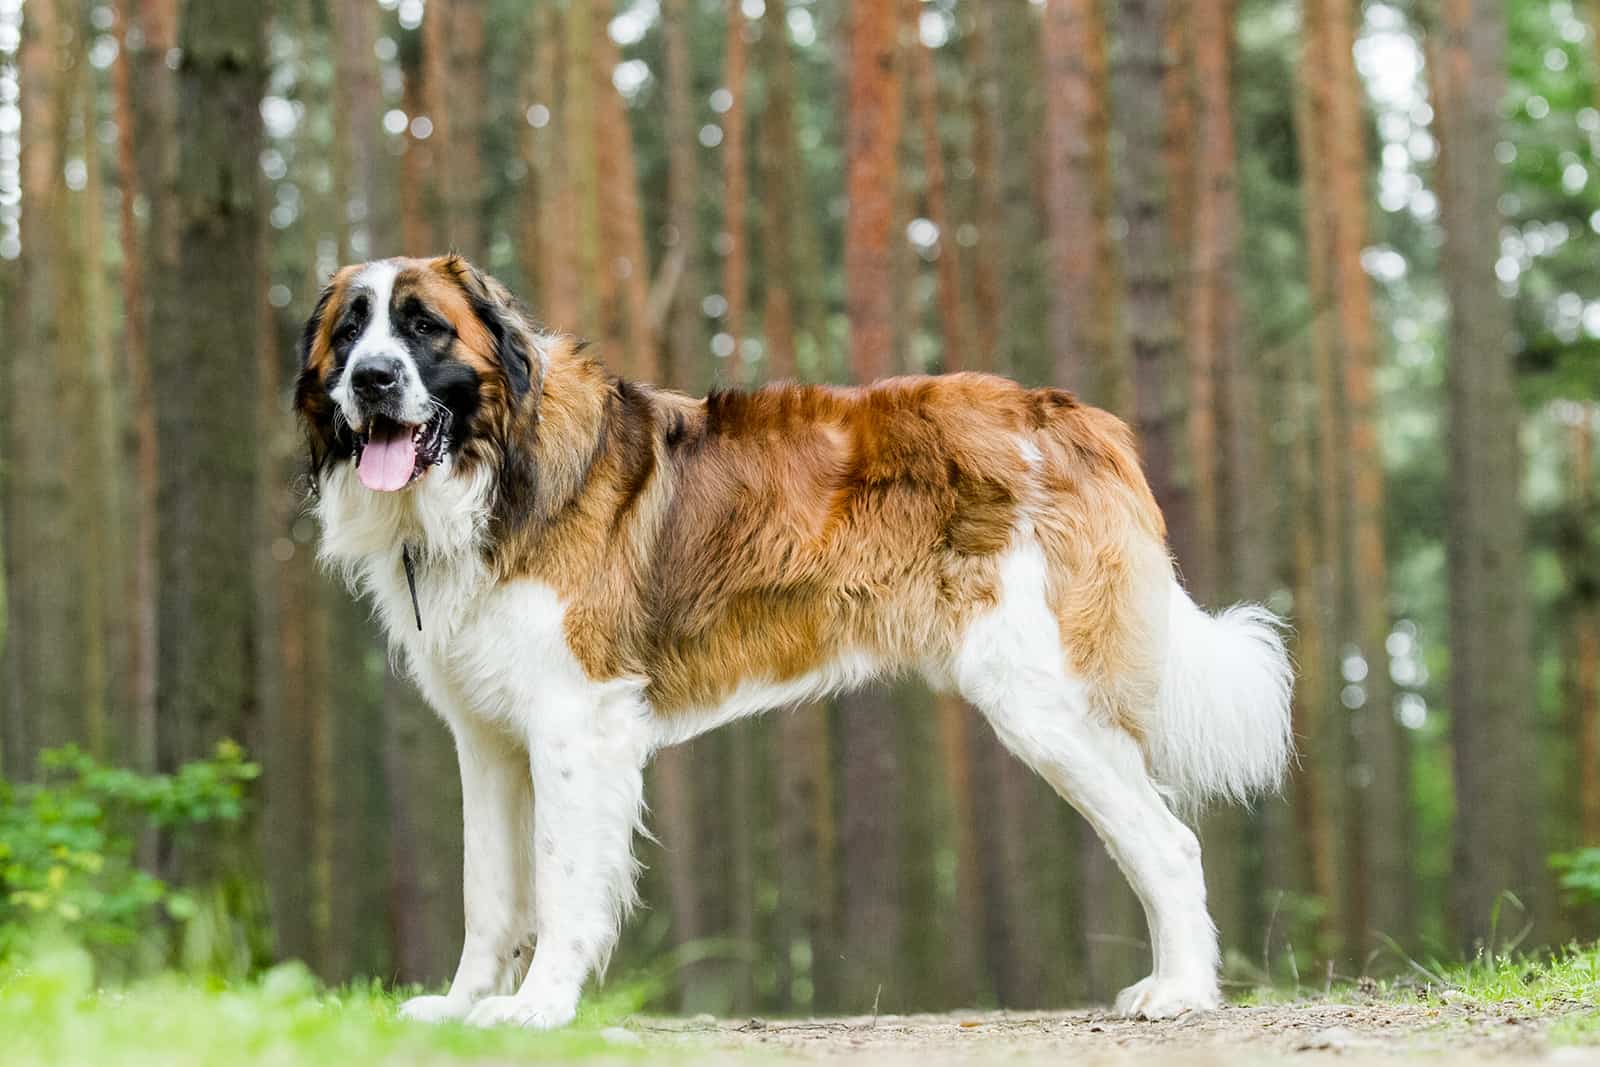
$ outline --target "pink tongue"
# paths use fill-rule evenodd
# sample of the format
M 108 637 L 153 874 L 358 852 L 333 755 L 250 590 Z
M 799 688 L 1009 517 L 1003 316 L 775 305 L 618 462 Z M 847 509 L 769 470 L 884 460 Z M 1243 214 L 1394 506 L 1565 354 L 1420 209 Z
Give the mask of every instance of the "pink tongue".
M 363 485 L 372 490 L 391 491 L 403 489 L 409 482 L 415 466 L 416 448 L 409 427 L 401 427 L 387 438 L 370 440 L 364 448 L 359 462 L 358 473 Z

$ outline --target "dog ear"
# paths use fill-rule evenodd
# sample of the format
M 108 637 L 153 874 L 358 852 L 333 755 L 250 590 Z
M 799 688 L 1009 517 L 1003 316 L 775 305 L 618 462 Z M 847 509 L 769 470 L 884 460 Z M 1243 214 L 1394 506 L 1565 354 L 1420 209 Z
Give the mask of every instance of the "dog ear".
M 332 455 L 348 444 L 341 441 L 341 431 L 333 416 L 333 406 L 319 367 L 312 366 L 312 360 L 328 309 L 337 287 L 333 279 L 320 293 L 316 304 L 302 331 L 299 343 L 300 370 L 296 381 L 294 405 L 303 422 L 308 450 L 308 465 L 312 486 Z
M 535 351 L 535 329 L 525 309 L 503 284 L 478 269 L 458 254 L 452 253 L 443 258 L 439 269 L 455 279 L 466 295 L 474 312 L 494 339 L 498 359 L 509 386 L 512 400 L 520 400 L 532 389 L 535 372 L 538 367 Z

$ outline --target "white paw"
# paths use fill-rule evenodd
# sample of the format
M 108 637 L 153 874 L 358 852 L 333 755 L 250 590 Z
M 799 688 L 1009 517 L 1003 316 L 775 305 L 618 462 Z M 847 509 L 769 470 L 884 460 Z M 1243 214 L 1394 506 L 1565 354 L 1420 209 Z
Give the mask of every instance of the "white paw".
M 1118 996 L 1115 1003 L 1116 1010 L 1121 1016 L 1149 1020 L 1169 1019 L 1192 1011 L 1208 1011 L 1216 1009 L 1221 1002 L 1214 980 L 1208 978 L 1185 980 L 1160 980 L 1152 975 L 1123 990 Z
M 575 1006 L 558 1005 L 520 996 L 495 996 L 483 999 L 476 1004 L 466 1018 L 467 1024 L 478 1027 L 515 1026 L 530 1029 L 555 1029 L 569 1024 L 576 1015 Z
M 400 1006 L 399 1013 L 400 1017 L 409 1020 L 432 1023 L 456 1020 L 466 1017 L 473 1006 L 467 1000 L 438 995 L 426 995 L 412 998 Z

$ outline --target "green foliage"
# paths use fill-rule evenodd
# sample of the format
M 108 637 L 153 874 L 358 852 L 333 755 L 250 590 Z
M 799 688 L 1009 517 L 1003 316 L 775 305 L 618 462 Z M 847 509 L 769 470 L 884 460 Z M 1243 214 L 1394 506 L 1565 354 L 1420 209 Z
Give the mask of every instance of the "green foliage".
M 396 1016 L 401 994 L 385 991 L 376 984 L 324 990 L 298 962 L 279 966 L 246 983 L 191 982 L 170 975 L 109 992 L 96 991 L 94 962 L 83 949 L 51 948 L 0 974 L 0 1033 L 6 1035 L 0 1061 L 15 1066 L 116 1063 L 125 1067 L 236 1067 L 259 1063 L 317 1065 L 466 1062 L 522 1063 L 565 1062 L 602 1052 L 613 1063 L 629 1052 L 597 1032 L 617 1020 L 589 1004 L 573 1029 L 550 1033 L 404 1022 Z
M 1559 875 L 1559 885 L 1572 899 L 1573 903 L 1581 905 L 1592 905 L 1600 903 L 1600 847 L 1585 847 L 1573 851 L 1552 855 L 1550 862 Z
M 103 765 L 74 747 L 49 751 L 41 758 L 41 779 L 35 783 L 0 782 L 0 960 L 11 958 L 49 932 L 61 932 L 95 950 L 135 947 L 161 908 L 173 920 L 186 921 L 199 911 L 195 898 L 141 870 L 134 860 L 140 832 L 159 830 L 180 844 L 197 829 L 238 823 L 245 812 L 245 786 L 260 773 L 235 744 L 223 742 L 212 759 L 188 763 L 173 775 L 153 775 Z

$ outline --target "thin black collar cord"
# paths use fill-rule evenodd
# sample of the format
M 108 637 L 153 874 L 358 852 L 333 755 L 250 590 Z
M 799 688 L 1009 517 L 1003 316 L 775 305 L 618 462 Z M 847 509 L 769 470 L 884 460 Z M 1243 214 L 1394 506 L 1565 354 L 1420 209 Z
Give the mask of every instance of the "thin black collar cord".
M 415 566 L 408 542 L 402 544 L 402 559 L 406 577 L 408 584 L 418 632 L 422 632 L 422 623 L 416 585 Z

